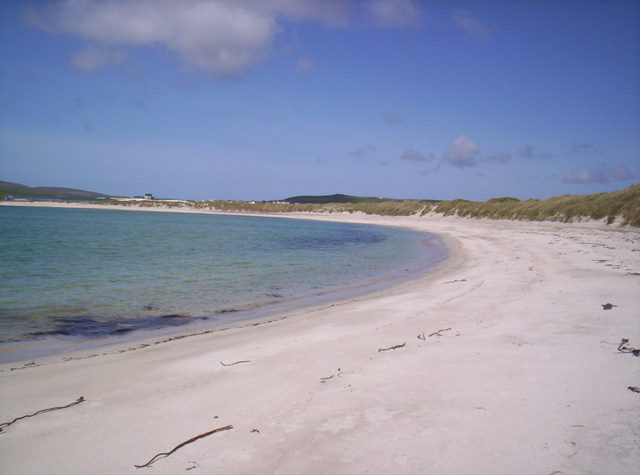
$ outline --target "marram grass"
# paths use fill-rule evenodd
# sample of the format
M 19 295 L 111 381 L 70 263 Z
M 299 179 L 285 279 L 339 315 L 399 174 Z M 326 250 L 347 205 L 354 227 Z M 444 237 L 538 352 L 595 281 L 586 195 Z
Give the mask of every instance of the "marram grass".
M 640 226 L 640 183 L 619 191 L 586 195 L 562 195 L 544 200 L 530 199 L 522 201 L 512 198 L 503 198 L 491 199 L 484 202 L 477 202 L 462 200 L 442 201 L 433 208 L 434 212 L 446 215 L 456 215 L 465 217 L 526 220 L 536 221 L 547 220 L 569 222 L 583 219 L 606 220 L 607 224 L 611 224 L 619 220 L 621 225 Z
M 599 220 L 606 219 L 607 224 L 616 224 L 640 227 L 640 182 L 620 191 L 585 195 L 563 195 L 543 200 L 534 199 L 522 200 L 509 197 L 493 198 L 483 202 L 468 201 L 460 199 L 438 202 L 414 200 L 386 200 L 374 202 L 348 203 L 296 204 L 280 203 L 232 201 L 165 202 L 160 200 L 136 202 L 136 206 L 188 208 L 216 211 L 269 213 L 312 212 L 323 213 L 346 212 L 359 212 L 372 215 L 405 216 L 414 215 L 423 215 L 432 212 L 449 216 L 455 215 L 464 217 L 477 218 L 541 221 L 546 220 L 568 222 L 590 219 Z M 108 204 L 129 205 L 125 202 L 109 201 Z

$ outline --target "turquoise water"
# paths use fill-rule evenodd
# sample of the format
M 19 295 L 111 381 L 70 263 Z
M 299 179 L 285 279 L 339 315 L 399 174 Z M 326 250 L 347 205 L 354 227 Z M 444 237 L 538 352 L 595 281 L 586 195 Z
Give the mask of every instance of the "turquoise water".
M 258 308 L 325 295 L 354 286 L 403 276 L 410 267 L 433 265 L 446 257 L 446 251 L 436 236 L 387 227 L 302 220 L 239 216 L 24 207 L 0 207 L 0 339 L 3 343 L 41 339 L 91 339 L 125 334 L 141 330 L 182 325 L 201 320 L 214 322 L 232 321 Z

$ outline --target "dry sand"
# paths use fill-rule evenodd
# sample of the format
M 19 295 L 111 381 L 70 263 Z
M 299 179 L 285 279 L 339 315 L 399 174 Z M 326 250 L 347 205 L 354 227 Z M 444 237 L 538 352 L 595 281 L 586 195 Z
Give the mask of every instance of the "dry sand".
M 0 433 L 0 472 L 7 474 L 122 474 L 130 473 L 323 474 L 581 474 L 634 473 L 640 465 L 640 395 L 627 388 L 640 385 L 640 358 L 616 350 L 621 338 L 630 338 L 629 345 L 640 347 L 640 231 L 593 224 L 563 224 L 468 220 L 435 216 L 400 218 L 337 215 L 321 218 L 403 226 L 442 234 L 453 253 L 449 260 L 427 276 L 378 293 L 320 307 L 294 311 L 259 325 L 237 327 L 119 353 L 117 348 L 101 349 L 98 356 L 76 360 L 60 356 L 0 366 L 0 422 L 50 407 L 65 405 L 84 395 L 85 403 L 21 420 Z M 140 470 L 135 467 L 197 435 L 229 424 L 234 428 L 202 438 Z M 602 310 L 605 303 L 617 305 L 610 310 Z

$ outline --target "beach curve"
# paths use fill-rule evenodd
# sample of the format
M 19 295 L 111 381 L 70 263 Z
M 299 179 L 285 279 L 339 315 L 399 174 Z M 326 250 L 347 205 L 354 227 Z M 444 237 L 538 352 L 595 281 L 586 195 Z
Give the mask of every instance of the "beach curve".
M 138 465 L 190 438 L 220 426 L 233 425 L 233 429 L 196 441 L 152 465 L 159 474 L 195 469 L 206 472 L 253 473 L 612 473 L 633 468 L 640 460 L 637 428 L 640 412 L 638 395 L 626 388 L 640 384 L 636 357 L 616 350 L 622 337 L 639 347 L 638 302 L 640 232 L 635 229 L 610 228 L 597 223 L 568 224 L 473 220 L 433 216 L 400 218 L 357 215 L 305 216 L 307 218 L 402 226 L 440 234 L 453 252 L 446 262 L 426 276 L 374 294 L 285 314 L 258 325 L 245 325 L 121 352 L 81 359 L 56 358 L 0 366 L 1 421 L 84 398 L 86 403 L 17 422 L 0 434 L 1 465 L 5 473 L 134 473 Z

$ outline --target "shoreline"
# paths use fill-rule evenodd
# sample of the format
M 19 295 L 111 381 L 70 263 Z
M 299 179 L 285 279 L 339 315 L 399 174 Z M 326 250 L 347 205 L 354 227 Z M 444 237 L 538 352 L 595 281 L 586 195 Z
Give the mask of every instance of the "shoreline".
M 192 336 L 142 348 L 81 359 L 52 359 L 40 366 L 28 365 L 12 371 L 14 364 L 0 365 L 0 420 L 4 421 L 48 407 L 64 405 L 84 396 L 84 404 L 20 421 L 5 430 L 0 447 L 1 465 L 7 473 L 135 473 L 135 466 L 195 435 L 231 424 L 233 429 L 200 440 L 153 464 L 153 469 L 165 474 L 200 468 L 204 473 L 481 473 L 616 473 L 633 470 L 640 461 L 637 425 L 640 415 L 639 396 L 626 388 L 640 385 L 640 372 L 635 357 L 615 350 L 621 338 L 628 338 L 630 346 L 639 347 L 640 231 L 591 223 L 569 224 L 475 220 L 437 216 L 389 217 L 358 215 L 299 216 L 294 218 L 335 220 L 416 228 L 444 236 L 451 257 L 429 274 L 379 292 L 331 304 L 296 310 L 259 324 Z M 604 311 L 606 302 L 616 306 Z
M 315 291 L 309 291 L 283 299 L 242 305 L 228 309 L 204 311 L 190 315 L 191 321 L 184 324 L 137 330 L 125 333 L 91 337 L 34 337 L 0 342 L 0 364 L 16 364 L 29 361 L 34 365 L 36 360 L 55 358 L 77 358 L 80 353 L 89 352 L 93 355 L 112 352 L 115 347 L 137 348 L 198 334 L 216 332 L 230 328 L 250 326 L 272 319 L 278 319 L 283 314 L 295 312 L 305 309 L 320 308 L 380 293 L 409 281 L 418 279 L 429 273 L 447 259 L 449 250 L 440 237 L 421 229 L 401 226 L 409 231 L 420 233 L 423 237 L 414 261 L 343 286 L 334 286 Z M 78 209 L 120 210 L 120 206 L 78 203 L 38 202 L 9 202 L 8 206 Z M 316 220 L 323 215 L 302 216 L 292 215 L 284 216 L 206 211 L 196 214 L 224 215 Z M 123 210 L 132 211 L 150 211 L 194 214 L 192 210 L 156 209 L 135 206 Z M 381 223 L 361 223 L 373 226 L 399 227 Z M 435 254 L 428 250 L 428 246 L 436 246 Z

